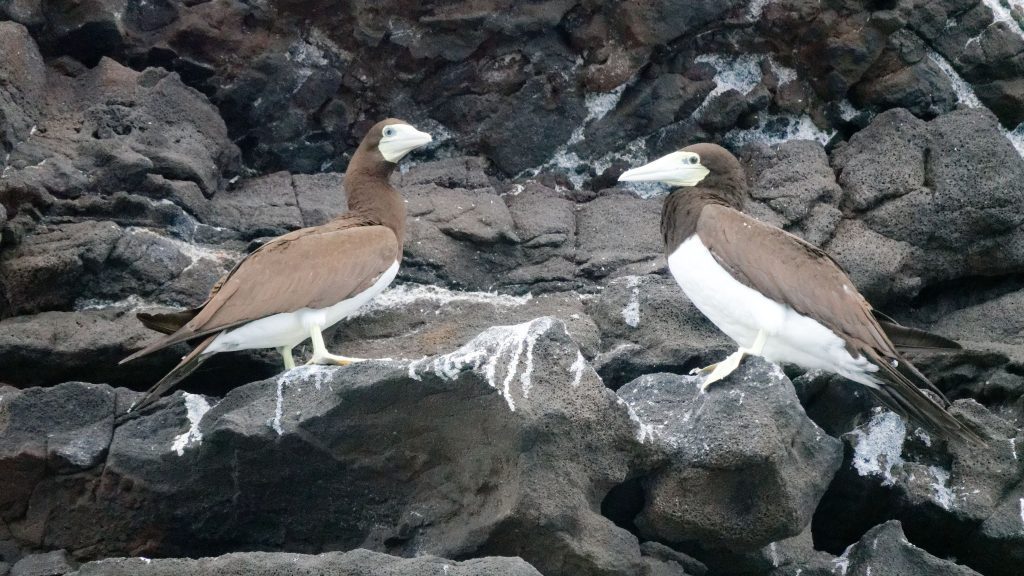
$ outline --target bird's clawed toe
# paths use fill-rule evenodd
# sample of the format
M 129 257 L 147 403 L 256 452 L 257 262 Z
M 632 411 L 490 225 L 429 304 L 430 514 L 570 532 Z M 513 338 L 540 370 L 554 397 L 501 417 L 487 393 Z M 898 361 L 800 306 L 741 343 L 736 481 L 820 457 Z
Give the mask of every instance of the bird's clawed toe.
M 329 365 L 346 366 L 355 363 L 367 361 L 366 359 L 349 357 L 327 353 L 325 354 L 316 354 L 306 362 L 306 365 Z

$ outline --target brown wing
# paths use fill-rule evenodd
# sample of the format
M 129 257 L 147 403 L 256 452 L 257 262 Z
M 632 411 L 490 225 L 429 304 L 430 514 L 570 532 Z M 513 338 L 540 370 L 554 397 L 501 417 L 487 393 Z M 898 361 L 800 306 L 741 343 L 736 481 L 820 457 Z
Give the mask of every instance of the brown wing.
M 397 237 L 390 228 L 350 219 L 340 219 L 322 226 L 297 230 L 271 241 L 249 255 L 223 280 L 199 313 L 174 333 L 153 343 L 122 361 L 126 362 L 176 343 L 216 332 L 277 313 L 290 312 L 306 307 L 324 309 L 368 288 L 392 265 L 400 255 Z
M 872 308 L 843 270 L 828 254 L 793 235 L 724 206 L 706 206 L 698 220 L 697 231 L 702 241 L 715 258 L 734 278 L 765 296 L 821 323 L 842 338 L 853 355 L 863 355 L 878 365 L 885 381 L 875 393 L 890 408 L 939 430 L 967 437 L 972 435 L 962 424 L 920 390 L 920 384 L 942 395 L 933 384 L 900 354 L 874 316 Z

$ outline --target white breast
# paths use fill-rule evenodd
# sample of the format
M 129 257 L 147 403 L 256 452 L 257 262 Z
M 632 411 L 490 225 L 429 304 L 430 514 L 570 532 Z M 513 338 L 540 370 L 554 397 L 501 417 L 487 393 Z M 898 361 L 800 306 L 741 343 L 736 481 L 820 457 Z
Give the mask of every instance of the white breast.
M 310 336 L 310 329 L 313 324 L 326 328 L 349 316 L 384 290 L 396 277 L 400 263 L 396 261 L 367 289 L 330 307 L 318 309 L 303 308 L 293 312 L 277 314 L 253 321 L 231 330 L 221 333 L 203 354 L 248 349 L 273 348 L 296 345 Z
M 695 234 L 681 244 L 668 258 L 668 268 L 692 303 L 721 330 L 742 347 L 751 347 L 759 330 L 764 330 L 769 336 L 762 355 L 770 361 L 793 363 L 808 369 L 823 369 L 838 373 L 863 384 L 874 385 L 875 379 L 868 374 L 878 369 L 863 357 L 853 358 L 848 352 L 842 339 L 820 323 L 797 312 L 788 306 L 770 299 L 738 281 L 716 261 L 714 257 Z

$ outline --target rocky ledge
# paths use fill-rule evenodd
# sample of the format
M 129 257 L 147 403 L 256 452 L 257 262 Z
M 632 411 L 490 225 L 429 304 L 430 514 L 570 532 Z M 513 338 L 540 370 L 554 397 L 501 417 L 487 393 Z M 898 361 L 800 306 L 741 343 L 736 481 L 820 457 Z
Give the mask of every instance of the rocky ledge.
M 1024 13 L 997 0 L 864 2 L 853 0 L 586 2 L 489 0 L 447 3 L 200 0 L 11 1 L 0 4 L 0 409 L 0 575 L 237 573 L 845 576 L 892 573 L 1016 576 L 1024 556 L 1024 149 Z M 689 371 L 729 354 L 734 346 L 696 311 L 665 272 L 658 226 L 663 190 L 615 187 L 620 171 L 695 141 L 719 142 L 738 153 L 753 191 L 746 211 L 829 250 L 874 305 L 903 323 L 961 340 L 964 351 L 912 358 L 954 402 L 953 411 L 989 439 L 983 448 L 946 442 L 878 408 L 866 391 L 838 377 L 753 360 L 702 395 Z M 133 318 L 136 311 L 198 305 L 221 273 L 269 238 L 345 212 L 343 171 L 365 128 L 386 115 L 401 116 L 435 135 L 436 144 L 407 161 L 392 179 L 407 201 L 409 232 L 397 284 L 331 335 L 330 349 L 373 360 L 346 367 L 281 370 L 276 355 L 257 352 L 219 355 L 151 409 L 124 417 L 126 407 L 188 351 L 183 345 L 120 367 L 116 362 L 153 337 Z

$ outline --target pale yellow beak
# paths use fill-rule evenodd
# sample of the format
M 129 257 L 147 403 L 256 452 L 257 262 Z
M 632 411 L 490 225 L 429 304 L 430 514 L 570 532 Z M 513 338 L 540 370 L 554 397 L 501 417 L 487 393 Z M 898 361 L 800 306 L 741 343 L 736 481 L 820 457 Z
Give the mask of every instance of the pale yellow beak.
M 410 152 L 432 142 L 432 135 L 422 132 L 407 124 L 391 124 L 384 127 L 382 136 L 378 148 L 385 160 L 396 163 Z
M 618 180 L 624 182 L 660 182 L 677 186 L 697 186 L 710 172 L 707 168 L 700 164 L 699 156 L 695 153 L 678 151 L 667 155 L 642 166 L 628 170 L 620 175 Z

